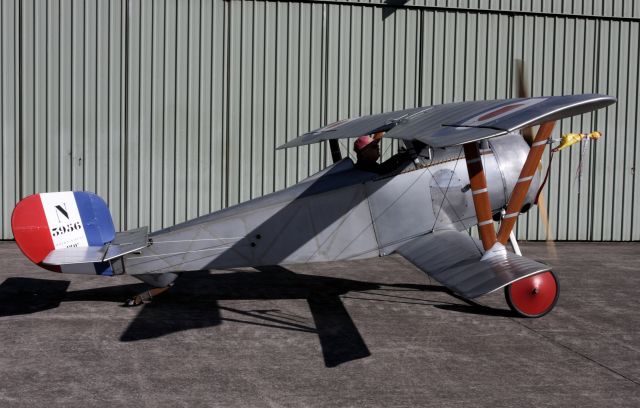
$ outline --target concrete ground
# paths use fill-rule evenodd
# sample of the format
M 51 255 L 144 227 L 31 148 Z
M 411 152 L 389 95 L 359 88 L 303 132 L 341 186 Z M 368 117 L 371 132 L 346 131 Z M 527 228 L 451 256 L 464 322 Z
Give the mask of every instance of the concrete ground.
M 513 318 L 507 310 L 501 291 L 479 299 L 482 305 L 472 305 L 452 296 L 399 256 L 362 261 L 204 273 L 183 275 L 170 292 L 139 308 L 121 308 L 122 301 L 145 288 L 132 277 L 103 278 L 50 273 L 28 263 L 12 242 L 0 242 L 0 407 L 62 406 L 159 407 L 364 407 L 453 407 L 461 406 L 514 407 L 552 406 L 567 407 L 640 406 L 640 324 L 638 295 L 640 290 L 640 244 L 560 243 L 555 256 L 541 243 L 522 244 L 525 255 L 552 264 L 561 282 L 561 295 L 555 311 L 540 319 Z

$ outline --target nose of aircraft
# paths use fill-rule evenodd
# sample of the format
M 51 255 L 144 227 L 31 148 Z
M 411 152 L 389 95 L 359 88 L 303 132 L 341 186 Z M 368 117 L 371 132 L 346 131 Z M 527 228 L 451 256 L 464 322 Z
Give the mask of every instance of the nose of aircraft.
M 519 133 L 514 133 L 492 139 L 489 143 L 497 161 L 504 185 L 505 193 L 505 207 L 516 183 L 520 177 L 520 173 L 529 152 L 529 146 Z M 541 172 L 539 168 L 532 177 L 530 186 L 528 190 L 522 207 L 521 212 L 527 212 L 535 202 L 536 196 L 541 183 Z

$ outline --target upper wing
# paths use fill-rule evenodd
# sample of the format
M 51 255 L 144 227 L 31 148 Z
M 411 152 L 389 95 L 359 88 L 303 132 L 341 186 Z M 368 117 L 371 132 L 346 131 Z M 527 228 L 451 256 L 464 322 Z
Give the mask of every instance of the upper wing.
M 483 254 L 482 244 L 467 233 L 450 230 L 436 232 L 413 239 L 396 250 L 408 260 L 424 272 L 448 288 L 466 298 L 472 299 L 499 289 L 515 281 L 537 273 L 549 270 L 549 266 L 509 252 L 504 258 L 498 257 L 480 261 Z
M 598 94 L 558 96 L 500 100 L 463 102 L 403 110 L 339 121 L 301 136 L 279 147 L 278 149 L 304 145 L 324 140 L 347 138 L 386 131 L 386 136 L 410 141 L 417 140 L 434 147 L 443 147 L 462 144 L 505 134 L 523 128 L 596 110 L 616 102 L 616 98 Z

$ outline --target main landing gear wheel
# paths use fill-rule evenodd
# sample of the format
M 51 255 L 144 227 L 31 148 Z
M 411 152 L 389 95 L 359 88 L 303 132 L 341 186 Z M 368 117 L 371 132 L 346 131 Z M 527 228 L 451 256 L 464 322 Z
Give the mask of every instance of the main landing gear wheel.
M 517 281 L 505 287 L 505 297 L 510 309 L 518 315 L 524 317 L 535 318 L 543 316 L 553 309 L 557 301 L 559 294 L 559 283 L 552 271 L 545 271 Z

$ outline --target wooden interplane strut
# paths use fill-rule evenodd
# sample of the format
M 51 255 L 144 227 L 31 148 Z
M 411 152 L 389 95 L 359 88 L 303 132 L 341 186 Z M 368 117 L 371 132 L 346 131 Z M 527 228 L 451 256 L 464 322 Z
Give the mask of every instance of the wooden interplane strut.
M 472 194 L 478 225 L 479 234 L 485 251 L 492 247 L 496 240 L 496 235 L 493 223 L 490 199 L 488 191 L 486 178 L 483 167 L 479 147 L 477 142 L 471 142 L 463 145 Z
M 478 143 L 474 142 L 464 144 L 464 149 L 477 220 L 479 233 L 485 251 L 489 249 L 498 241 L 504 246 L 509 238 L 521 210 L 532 180 L 555 124 L 555 122 L 546 122 L 540 126 L 529 152 L 507 205 L 507 209 L 500 226 L 497 236 L 493 225 L 491 204 L 479 150 Z
M 504 245 L 507 242 L 522 208 L 523 204 L 531 183 L 539 164 L 555 124 L 555 122 L 547 122 L 541 125 L 531 146 L 529 153 L 521 171 L 508 203 L 506 213 L 503 218 L 498 233 L 497 240 Z

